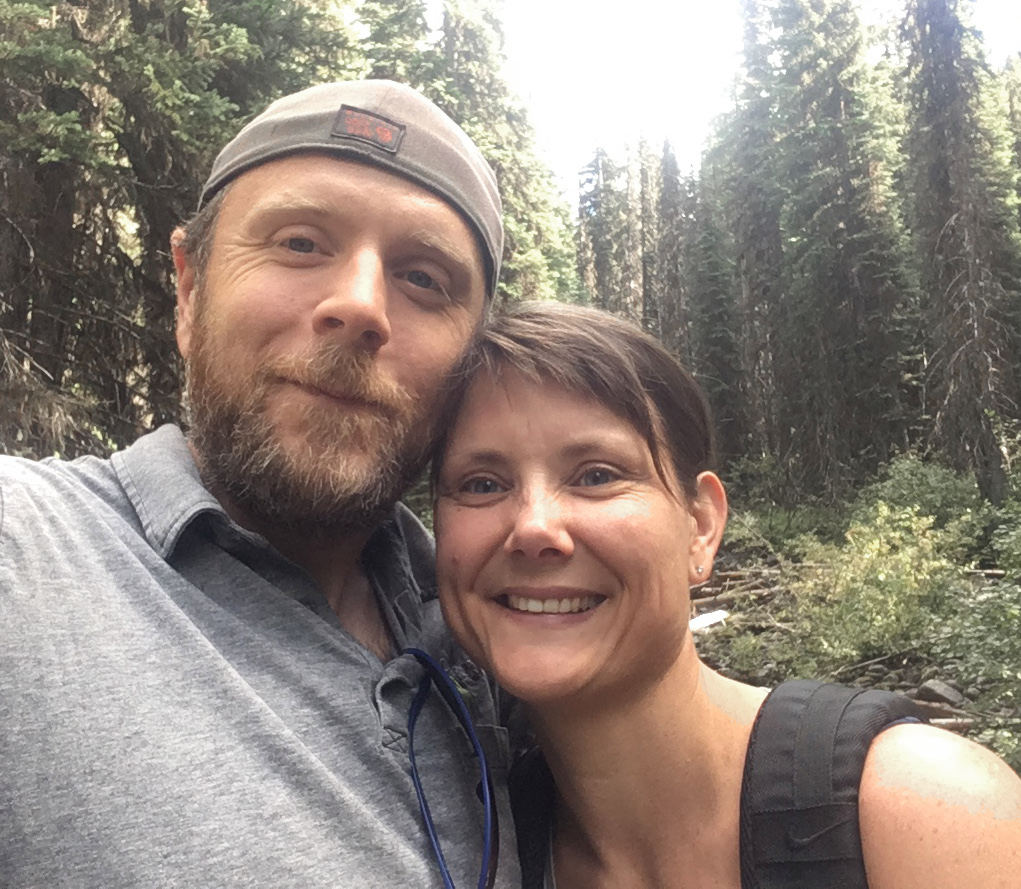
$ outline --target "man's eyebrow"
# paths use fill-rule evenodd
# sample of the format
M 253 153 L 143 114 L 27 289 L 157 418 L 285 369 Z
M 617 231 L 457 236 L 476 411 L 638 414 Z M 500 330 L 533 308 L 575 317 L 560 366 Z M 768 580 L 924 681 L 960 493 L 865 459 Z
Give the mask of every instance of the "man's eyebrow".
M 331 215 L 332 209 L 328 202 L 305 195 L 291 195 L 277 193 L 256 202 L 250 209 L 251 215 L 257 217 L 284 215 L 295 213 L 310 214 L 319 217 L 325 217 Z
M 410 233 L 408 239 L 409 243 L 439 254 L 469 269 L 481 262 L 481 258 L 476 256 L 475 252 L 467 250 L 455 241 L 442 235 L 431 229 L 423 227 Z

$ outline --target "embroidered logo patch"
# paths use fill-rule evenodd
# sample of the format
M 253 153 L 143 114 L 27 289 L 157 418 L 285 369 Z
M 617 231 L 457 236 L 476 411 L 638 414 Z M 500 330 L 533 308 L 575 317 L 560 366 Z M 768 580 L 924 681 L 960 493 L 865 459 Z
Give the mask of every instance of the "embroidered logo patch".
M 371 112 L 349 106 L 342 105 L 330 135 L 355 139 L 367 142 L 392 153 L 396 153 L 405 134 L 406 128 Z

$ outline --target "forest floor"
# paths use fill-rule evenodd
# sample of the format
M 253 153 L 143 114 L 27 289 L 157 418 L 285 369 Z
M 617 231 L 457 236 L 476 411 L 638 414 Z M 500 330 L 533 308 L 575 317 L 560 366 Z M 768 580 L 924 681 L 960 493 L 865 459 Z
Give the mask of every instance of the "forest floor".
M 868 656 L 841 663 L 801 659 L 794 653 L 813 649 L 812 625 L 805 615 L 797 585 L 806 567 L 769 564 L 730 568 L 723 562 L 709 582 L 692 591 L 695 616 L 717 613 L 717 622 L 695 632 L 702 660 L 726 675 L 751 684 L 771 686 L 792 678 L 816 678 L 859 687 L 895 691 L 916 700 L 930 722 L 974 738 L 997 751 L 1021 774 L 1021 688 L 1017 697 L 1002 683 L 993 663 L 988 665 L 988 676 L 958 652 L 968 645 L 968 638 L 954 639 L 954 627 L 944 627 L 952 644 L 898 646 L 896 650 L 868 652 Z M 973 571 L 966 578 L 967 593 L 957 607 L 969 614 L 967 602 L 993 602 L 1005 592 L 1016 597 L 1017 587 L 1001 584 L 1000 572 Z

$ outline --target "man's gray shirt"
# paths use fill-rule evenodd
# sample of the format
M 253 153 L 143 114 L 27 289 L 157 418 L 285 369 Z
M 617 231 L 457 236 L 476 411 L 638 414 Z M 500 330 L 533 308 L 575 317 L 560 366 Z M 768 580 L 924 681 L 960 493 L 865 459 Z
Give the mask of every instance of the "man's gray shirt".
M 0 887 L 440 887 L 442 882 L 426 837 L 410 775 L 407 742 L 408 709 L 423 672 L 410 654 L 382 663 L 342 628 L 311 579 L 258 536 L 235 525 L 201 483 L 180 430 L 165 426 L 109 460 L 29 461 L 0 457 Z M 432 586 L 431 541 L 409 512 L 400 507 L 364 548 L 363 561 L 398 649 L 417 645 L 446 662 L 465 693 L 493 769 L 502 815 L 500 886 L 520 885 L 506 795 L 507 739 L 497 722 L 491 688 L 447 639 Z M 478 769 L 465 735 L 435 691 L 415 726 L 418 765 L 448 865 L 458 887 L 477 885 L 482 843 L 482 807 L 477 795 Z

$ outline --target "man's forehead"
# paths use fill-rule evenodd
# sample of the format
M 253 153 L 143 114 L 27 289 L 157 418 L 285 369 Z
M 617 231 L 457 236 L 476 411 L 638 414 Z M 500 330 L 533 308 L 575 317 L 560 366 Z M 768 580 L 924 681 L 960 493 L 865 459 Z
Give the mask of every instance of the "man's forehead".
M 329 191 L 330 182 L 365 193 L 379 194 L 379 183 L 386 183 L 390 199 L 398 199 L 391 211 L 407 224 L 407 238 L 441 252 L 454 255 L 465 264 L 476 266 L 481 274 L 485 275 L 484 248 L 473 229 L 458 210 L 442 197 L 403 177 L 372 165 L 324 154 L 311 152 L 275 160 L 241 174 L 229 189 L 226 199 L 248 218 L 283 219 L 290 216 L 326 221 L 345 212 L 348 203 Z M 381 200 L 378 204 L 384 212 L 388 209 Z

